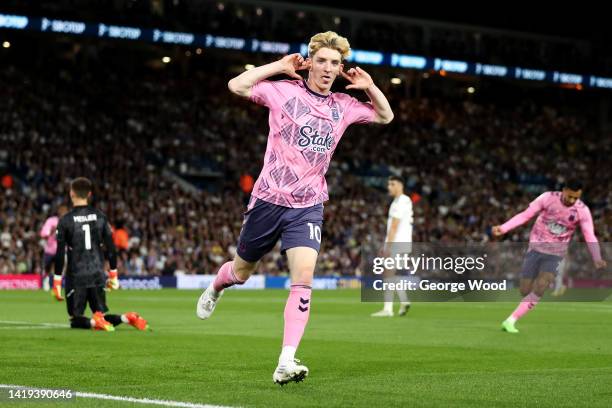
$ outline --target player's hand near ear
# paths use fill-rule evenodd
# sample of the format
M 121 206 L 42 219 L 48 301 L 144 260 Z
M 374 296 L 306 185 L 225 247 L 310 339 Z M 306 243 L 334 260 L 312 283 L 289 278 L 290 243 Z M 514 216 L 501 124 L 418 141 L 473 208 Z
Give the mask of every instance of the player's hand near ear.
M 350 68 L 347 72 L 340 71 L 341 75 L 351 83 L 344 88 L 349 89 L 365 90 L 371 87 L 374 83 L 370 75 L 365 71 L 359 67 L 354 68 Z
M 280 65 L 283 73 L 293 78 L 298 79 L 304 79 L 296 72 L 300 70 L 310 69 L 310 61 L 303 58 L 301 54 L 295 53 L 282 57 L 278 62 Z

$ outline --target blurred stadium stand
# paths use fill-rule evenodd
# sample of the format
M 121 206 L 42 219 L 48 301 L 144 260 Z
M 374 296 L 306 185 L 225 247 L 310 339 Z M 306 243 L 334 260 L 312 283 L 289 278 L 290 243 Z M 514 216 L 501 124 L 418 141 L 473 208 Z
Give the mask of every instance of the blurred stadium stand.
M 210 273 L 234 252 L 247 196 L 240 188 L 241 175 L 258 176 L 267 136 L 267 110 L 230 95 L 225 83 L 248 63 L 257 64 L 273 60 L 276 56 L 212 50 L 199 54 L 191 48 L 3 31 L 2 35 L 11 39 L 11 49 L 0 49 L 0 177 L 4 177 L 0 189 L 0 273 L 21 273 L 40 270 L 43 248 L 37 233 L 45 219 L 67 200 L 67 181 L 76 176 L 90 176 L 96 185 L 95 204 L 129 231 L 130 248 L 122 253 L 121 272 L 128 274 Z M 612 152 L 609 119 L 609 97 L 605 91 L 589 92 L 455 76 L 450 77 L 404 70 L 401 85 L 392 85 L 388 79 L 399 74 L 390 68 L 367 68 L 391 99 L 396 118 L 390 126 L 352 128 L 344 135 L 327 176 L 331 199 L 326 205 L 323 244 L 317 274 L 355 275 L 361 243 L 382 241 L 388 201 L 384 191 L 386 176 L 403 174 L 415 199 L 415 241 L 485 241 L 490 239 L 488 227 L 509 217 L 543 190 L 558 187 L 565 177 L 575 175 L 585 180 L 585 199 L 591 208 L 600 241 L 612 239 L 612 193 L 607 172 Z M 427 55 L 470 58 L 495 62 L 532 61 L 534 65 L 609 71 L 609 61 L 596 61 L 601 54 L 579 42 L 418 21 L 274 3 L 246 2 L 147 1 L 115 1 L 110 9 L 105 1 L 86 1 L 91 19 L 244 36 L 305 42 L 314 32 L 331 27 L 346 32 L 354 47 L 395 50 L 402 47 Z M 87 19 L 81 0 L 29 3 L 28 14 Z M 286 270 L 285 260 L 275 252 L 265 258 L 259 270 L 275 275 Z M 1 11 L 25 12 L 23 2 L 8 0 Z M 286 13 L 299 13 L 300 31 L 287 26 Z M 510 236 L 515 241 L 525 241 L 529 231 L 525 227 Z M 161 63 L 162 55 L 171 55 L 172 63 Z
M 302 4 L 255 0 L 221 1 L 197 0 L 67 0 L 30 2 L 4 0 L 2 11 L 58 18 L 157 27 L 182 31 L 203 32 L 228 36 L 251 37 L 274 41 L 304 42 L 314 33 L 331 28 L 349 37 L 354 48 L 394 52 L 401 51 L 419 55 L 447 58 L 460 58 L 495 64 L 529 63 L 530 68 L 551 68 L 581 73 L 588 67 L 596 67 L 595 74 L 612 74 L 612 45 L 603 37 L 597 42 L 547 35 L 523 33 L 514 31 L 409 18 L 396 15 L 380 15 L 364 12 Z

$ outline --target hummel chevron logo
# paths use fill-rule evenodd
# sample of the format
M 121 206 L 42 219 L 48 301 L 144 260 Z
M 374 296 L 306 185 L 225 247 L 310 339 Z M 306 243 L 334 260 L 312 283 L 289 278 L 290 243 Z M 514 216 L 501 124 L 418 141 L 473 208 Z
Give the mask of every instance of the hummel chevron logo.
M 300 310 L 302 312 L 306 312 L 308 309 L 308 307 L 306 307 L 298 306 L 298 310 Z
M 300 297 L 300 302 L 305 305 L 309 303 L 309 299 L 304 299 Z

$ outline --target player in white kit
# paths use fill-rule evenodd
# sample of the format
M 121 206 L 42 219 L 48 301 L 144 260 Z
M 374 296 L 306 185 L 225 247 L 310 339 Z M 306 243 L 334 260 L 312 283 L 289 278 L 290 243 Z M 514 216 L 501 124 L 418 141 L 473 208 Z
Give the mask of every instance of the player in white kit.
M 387 224 L 387 230 L 385 242 L 384 256 L 393 257 L 398 254 L 411 253 L 413 222 L 413 209 L 412 200 L 404 192 L 404 184 L 402 179 L 397 176 L 391 176 L 388 180 L 388 191 L 393 200 L 389 210 Z M 385 298 L 383 310 L 372 314 L 371 317 L 390 317 L 394 316 L 393 307 L 394 292 L 386 290 L 384 296 Z M 400 301 L 399 316 L 405 315 L 410 305 L 406 291 L 397 289 L 396 291 Z M 385 280 L 390 282 L 399 280 L 395 270 L 387 270 L 385 273 Z

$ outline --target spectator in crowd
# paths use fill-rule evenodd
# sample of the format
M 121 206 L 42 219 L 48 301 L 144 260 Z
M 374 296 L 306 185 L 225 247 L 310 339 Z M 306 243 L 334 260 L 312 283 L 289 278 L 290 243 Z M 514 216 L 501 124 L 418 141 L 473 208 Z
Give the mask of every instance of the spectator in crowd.
M 212 273 L 224 259 L 231 258 L 241 226 L 244 194 L 239 190 L 245 164 L 264 155 L 267 129 L 257 126 L 266 110 L 230 98 L 223 81 L 186 82 L 169 76 L 136 79 L 93 72 L 78 76 L 67 71 L 60 78 L 24 72 L 9 68 L 0 72 L 0 146 L 9 151 L 7 170 L 13 185 L 0 190 L 0 273 L 38 272 L 42 266 L 42 242 L 36 233 L 52 210 L 65 200 L 66 183 L 76 175 L 90 177 L 99 188 L 94 197 L 95 203 L 116 224 L 116 244 L 123 249 L 120 270 L 130 274 Z M 424 98 L 393 101 L 396 120 L 388 127 L 349 128 L 331 164 L 327 177 L 331 199 L 326 205 L 322 255 L 316 272 L 321 275 L 353 276 L 360 271 L 360 247 L 365 244 L 382 242 L 388 198 L 375 184 L 392 173 L 405 175 L 407 189 L 415 198 L 414 242 L 487 242 L 490 238 L 488 227 L 525 207 L 540 191 L 558 185 L 569 171 L 584 181 L 599 239 L 605 242 L 612 238 L 612 195 L 606 170 L 612 150 L 611 138 L 596 131 L 586 112 L 562 113 L 559 106 L 542 106 L 530 100 L 511 106 L 455 100 Z M 283 275 L 287 270 L 284 257 L 269 254 L 260 265 L 259 272 Z M 511 234 L 510 240 L 526 242 L 527 229 Z M 210 169 L 203 177 L 195 170 Z

